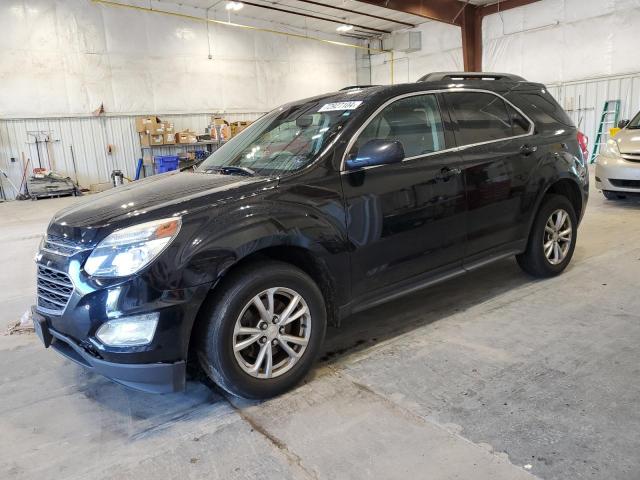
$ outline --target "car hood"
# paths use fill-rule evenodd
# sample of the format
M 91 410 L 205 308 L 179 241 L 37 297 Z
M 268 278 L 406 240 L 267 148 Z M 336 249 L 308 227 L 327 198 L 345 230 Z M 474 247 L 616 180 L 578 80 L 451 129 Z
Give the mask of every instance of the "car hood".
M 196 210 L 200 208 L 213 206 L 274 185 L 278 181 L 262 177 L 251 177 L 202 173 L 186 173 L 174 172 L 155 176 L 97 194 L 88 196 L 83 200 L 54 214 L 47 233 L 92 244 L 98 229 L 103 232 L 132 224 L 164 217 L 168 217 L 180 212 Z
M 618 144 L 618 148 L 622 154 L 640 154 L 640 129 L 624 129 L 616 134 L 615 139 Z

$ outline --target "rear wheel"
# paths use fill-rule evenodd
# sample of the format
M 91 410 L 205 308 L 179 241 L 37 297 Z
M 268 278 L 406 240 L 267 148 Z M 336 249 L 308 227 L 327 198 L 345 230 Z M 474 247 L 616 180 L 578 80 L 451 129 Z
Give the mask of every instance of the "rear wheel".
M 284 392 L 299 382 L 310 369 L 322 345 L 326 328 L 326 313 L 323 297 L 318 287 L 307 274 L 293 266 L 282 262 L 264 261 L 240 269 L 232 274 L 214 294 L 205 307 L 204 325 L 198 355 L 202 367 L 212 380 L 231 394 L 252 399 L 269 398 Z
M 566 197 L 559 195 L 548 195 L 544 200 L 539 210 L 531 230 L 527 250 L 516 257 L 519 264 L 523 270 L 532 275 L 539 277 L 549 277 L 557 275 L 563 271 L 571 260 L 575 247 L 577 231 L 577 218 L 572 204 Z

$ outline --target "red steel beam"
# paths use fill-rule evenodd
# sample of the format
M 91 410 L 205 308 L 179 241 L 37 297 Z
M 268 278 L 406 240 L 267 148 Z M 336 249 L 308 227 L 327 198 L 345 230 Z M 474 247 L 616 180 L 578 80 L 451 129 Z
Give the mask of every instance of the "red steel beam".
M 471 5 L 467 5 L 460 16 L 463 53 L 463 63 L 465 71 L 481 71 L 482 49 L 482 43 L 481 20 L 477 13 L 478 7 Z

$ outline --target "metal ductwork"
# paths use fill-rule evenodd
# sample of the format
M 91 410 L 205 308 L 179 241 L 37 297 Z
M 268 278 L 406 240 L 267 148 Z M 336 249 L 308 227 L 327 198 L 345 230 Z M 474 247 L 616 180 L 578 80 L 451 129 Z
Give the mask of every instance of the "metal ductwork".
M 394 33 L 383 39 L 383 50 L 396 51 L 407 53 L 409 53 L 421 50 L 422 42 L 421 40 L 422 32 L 418 31 L 409 31 L 405 32 Z

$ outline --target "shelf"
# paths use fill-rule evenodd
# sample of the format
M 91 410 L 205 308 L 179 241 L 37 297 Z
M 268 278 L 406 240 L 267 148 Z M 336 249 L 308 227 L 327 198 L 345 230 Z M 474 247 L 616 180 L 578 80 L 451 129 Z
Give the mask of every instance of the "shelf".
M 224 141 L 221 142 L 213 140 L 208 141 L 202 141 L 194 143 L 184 143 L 166 144 L 146 146 L 140 147 L 144 150 L 145 149 L 161 148 L 174 147 L 200 146 L 209 145 L 221 145 L 225 143 Z

